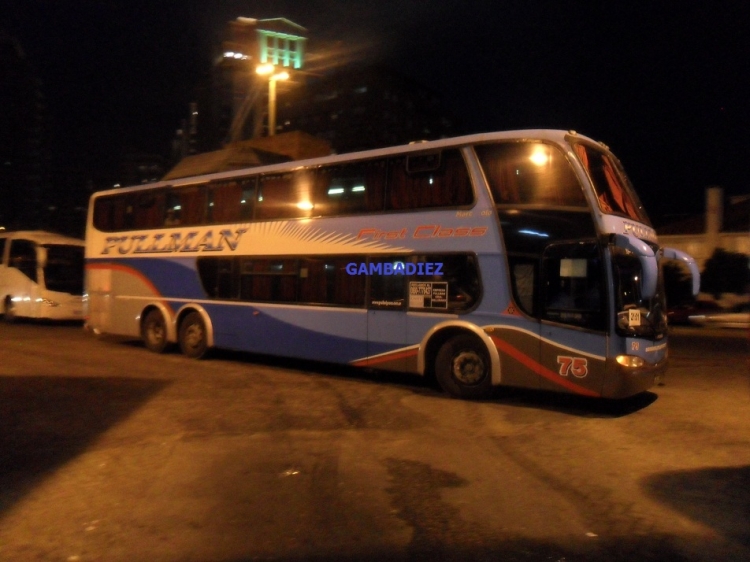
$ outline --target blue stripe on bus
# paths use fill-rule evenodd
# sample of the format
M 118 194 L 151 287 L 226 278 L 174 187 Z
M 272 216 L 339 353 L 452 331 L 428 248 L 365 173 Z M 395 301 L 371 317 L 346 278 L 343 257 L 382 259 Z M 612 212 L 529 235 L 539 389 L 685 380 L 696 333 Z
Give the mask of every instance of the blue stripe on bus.
M 322 361 L 347 363 L 363 357 L 393 350 L 403 346 L 385 343 L 367 342 L 367 315 L 365 310 L 357 311 L 338 310 L 325 307 L 297 309 L 270 308 L 266 309 L 254 306 L 217 303 L 203 304 L 213 323 L 215 346 L 236 350 Z M 311 318 L 319 318 L 318 327 L 304 327 L 294 321 L 304 319 L 309 326 Z

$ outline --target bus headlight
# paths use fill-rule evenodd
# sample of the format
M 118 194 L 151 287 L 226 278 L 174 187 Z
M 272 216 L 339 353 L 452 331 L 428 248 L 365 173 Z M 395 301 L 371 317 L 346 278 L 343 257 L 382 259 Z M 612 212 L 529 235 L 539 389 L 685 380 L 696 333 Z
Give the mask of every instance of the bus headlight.
M 617 363 L 625 367 L 630 368 L 638 368 L 642 367 L 645 363 L 644 359 L 640 357 L 636 356 L 628 355 L 618 355 L 616 358 Z

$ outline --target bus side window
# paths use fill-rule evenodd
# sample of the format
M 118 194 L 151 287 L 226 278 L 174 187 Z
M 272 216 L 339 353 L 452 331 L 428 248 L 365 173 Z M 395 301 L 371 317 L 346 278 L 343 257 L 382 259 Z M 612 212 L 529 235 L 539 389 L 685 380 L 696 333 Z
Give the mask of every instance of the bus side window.
M 203 224 L 205 222 L 206 202 L 206 193 L 204 187 L 184 187 L 170 190 L 167 194 L 164 226 L 169 226 L 186 225 L 190 226 Z
M 242 181 L 240 185 L 241 193 L 239 204 L 239 219 L 242 221 L 249 221 L 253 219 L 256 200 L 256 186 L 257 178 L 253 177 Z
M 4 252 L 6 244 L 6 238 L 0 238 L 0 265 L 1 267 L 4 263 Z
M 409 306 L 413 309 L 420 309 L 439 312 L 462 312 L 473 308 L 479 301 L 481 297 L 481 289 L 476 258 L 470 254 L 429 254 L 416 256 L 410 260 L 416 267 L 417 274 L 409 276 Z M 431 272 L 439 271 L 439 274 L 427 274 L 428 263 Z
M 242 190 L 241 184 L 236 181 L 227 181 L 229 182 L 214 183 L 209 186 L 208 191 L 207 223 L 214 223 L 235 222 L 239 220 L 241 212 Z
M 165 210 L 166 193 L 163 191 L 156 191 L 142 192 L 136 196 L 136 206 L 129 206 L 133 215 L 133 228 L 157 228 L 163 226 Z
M 392 158 L 389 162 L 388 182 L 387 209 L 396 210 L 441 207 L 450 207 L 470 205 L 473 201 L 473 191 L 467 169 L 462 154 L 457 150 L 446 150 L 441 153 L 417 154 Z
M 236 299 L 238 295 L 237 276 L 236 271 L 238 263 L 236 258 L 218 258 L 218 266 L 216 276 L 216 297 L 222 299 Z
M 263 220 L 293 218 L 310 216 L 312 208 L 310 200 L 310 193 L 303 193 L 299 184 L 295 180 L 295 175 L 290 173 L 270 174 L 261 176 L 256 204 L 255 218 Z
M 297 259 L 246 259 L 242 261 L 240 285 L 240 298 L 245 301 L 278 302 L 284 302 L 288 303 L 295 302 L 297 297 Z
M 93 221 L 95 228 L 104 232 L 110 232 L 115 230 L 114 219 L 115 206 L 117 198 L 115 197 L 110 196 L 106 197 L 100 197 L 94 201 Z
M 32 281 L 37 282 L 37 266 L 36 245 L 28 240 L 19 239 L 15 240 L 11 240 L 9 255 L 9 266 L 17 269 Z
M 299 285 L 298 302 L 302 303 L 347 306 L 363 306 L 364 302 L 366 276 L 350 275 L 346 270 L 346 265 L 358 259 L 353 257 L 324 257 L 322 258 L 306 258 L 301 260 L 299 272 Z
M 311 171 L 311 175 L 314 194 L 314 215 L 327 216 L 332 216 L 366 212 L 375 212 L 383 210 L 383 195 L 385 188 L 385 160 L 379 159 L 338 165 L 324 166 Z
M 175 192 L 175 190 L 172 190 L 167 193 L 166 200 L 165 217 L 164 215 L 163 226 L 177 226 L 181 224 L 182 208 L 180 194 Z
M 112 232 L 120 230 L 132 229 L 135 225 L 135 214 L 136 200 L 133 194 L 127 195 L 115 195 L 98 198 L 95 202 L 94 209 L 94 216 L 93 221 L 96 228 L 104 232 Z

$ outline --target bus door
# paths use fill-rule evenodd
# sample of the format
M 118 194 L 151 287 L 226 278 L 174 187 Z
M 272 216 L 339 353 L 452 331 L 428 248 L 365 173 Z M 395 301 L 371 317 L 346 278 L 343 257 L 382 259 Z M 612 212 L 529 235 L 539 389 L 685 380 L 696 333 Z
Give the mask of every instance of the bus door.
M 405 370 L 407 364 L 404 349 L 406 342 L 406 278 L 403 273 L 404 257 L 387 256 L 389 257 L 374 257 L 369 260 L 370 271 L 368 287 L 368 311 L 367 332 L 368 336 L 367 353 L 368 357 L 367 366 L 380 369 L 399 371 Z M 379 263 L 381 270 L 376 269 Z
M 542 263 L 541 360 L 542 365 L 540 387 L 545 389 L 591 396 L 600 396 L 604 380 L 607 351 L 606 320 L 606 272 L 599 246 L 594 242 L 575 242 L 549 245 L 544 253 Z
M 502 384 L 514 387 L 539 389 L 540 351 L 540 327 L 538 310 L 536 305 L 540 275 L 540 258 L 531 253 L 527 255 L 521 254 L 512 254 L 508 256 L 508 263 L 512 285 L 513 301 L 509 306 L 498 303 L 495 309 L 507 309 L 506 316 L 503 326 L 493 328 L 489 335 L 500 352 Z M 485 263 L 483 270 L 492 272 L 483 276 L 485 300 L 490 295 L 500 295 L 507 291 L 503 274 L 497 265 Z

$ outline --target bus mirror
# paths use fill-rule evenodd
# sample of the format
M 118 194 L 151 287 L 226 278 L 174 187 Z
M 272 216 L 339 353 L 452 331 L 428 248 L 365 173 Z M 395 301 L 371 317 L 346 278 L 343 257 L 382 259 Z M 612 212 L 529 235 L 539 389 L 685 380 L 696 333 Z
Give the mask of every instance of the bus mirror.
M 695 260 L 687 254 L 674 248 L 663 248 L 663 258 L 676 260 L 680 261 L 686 265 L 691 273 L 692 283 L 692 292 L 694 296 L 698 295 L 700 287 L 700 274 L 698 266 Z
M 655 254 L 651 247 L 641 240 L 630 234 L 614 234 L 614 243 L 615 247 L 623 248 L 632 252 L 637 256 L 641 264 L 643 278 L 641 285 L 642 298 L 646 299 L 650 299 L 654 297 L 656 293 L 658 274 L 658 267 Z

